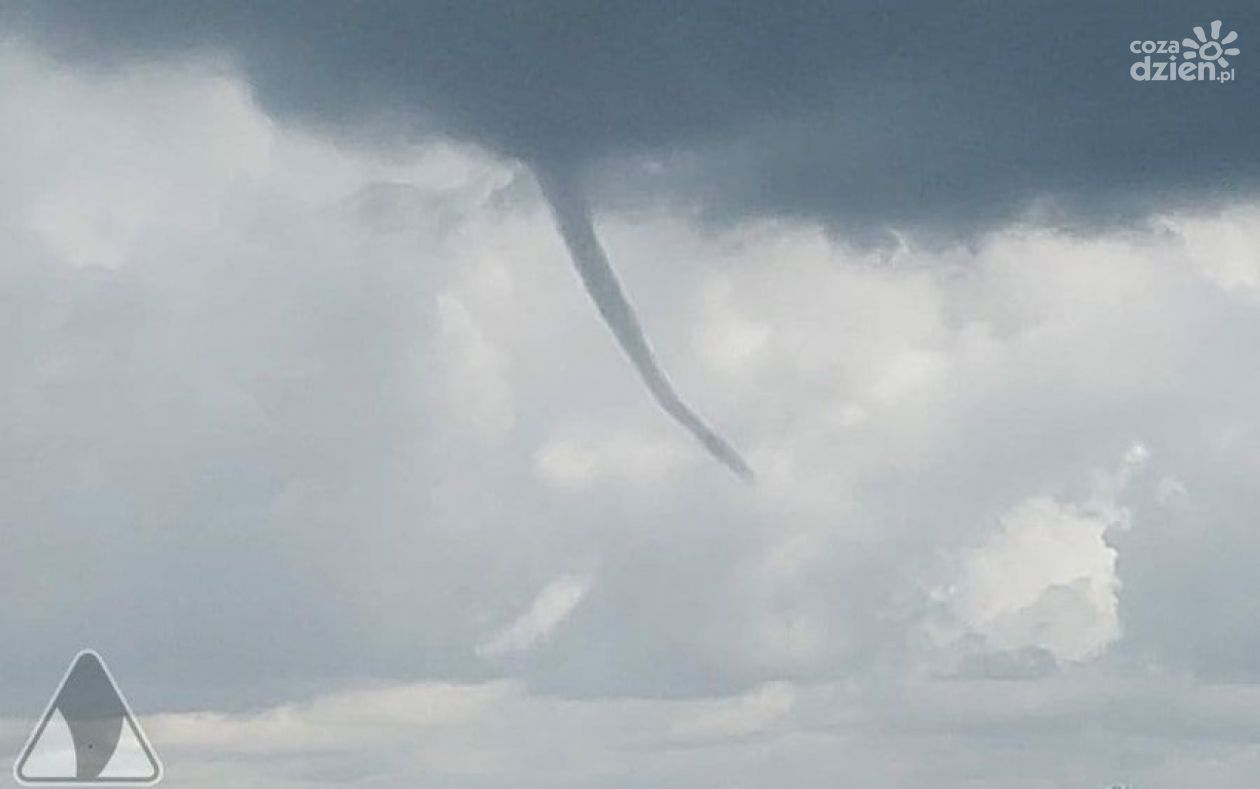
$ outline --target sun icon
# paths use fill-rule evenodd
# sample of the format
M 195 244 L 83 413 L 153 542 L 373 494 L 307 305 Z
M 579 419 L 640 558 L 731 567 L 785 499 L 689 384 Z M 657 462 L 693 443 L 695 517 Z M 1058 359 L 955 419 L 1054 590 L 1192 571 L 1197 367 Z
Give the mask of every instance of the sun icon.
M 1237 56 L 1241 51 L 1236 47 L 1225 48 L 1238 38 L 1238 34 L 1232 30 L 1222 39 L 1220 33 L 1222 24 L 1221 20 L 1215 20 L 1210 24 L 1211 34 L 1210 40 L 1202 26 L 1195 26 L 1194 31 L 1197 41 L 1193 38 L 1187 37 L 1182 42 L 1184 59 L 1192 59 L 1197 58 L 1203 61 L 1216 62 L 1221 67 L 1226 69 L 1229 65 L 1229 60 L 1224 56 Z

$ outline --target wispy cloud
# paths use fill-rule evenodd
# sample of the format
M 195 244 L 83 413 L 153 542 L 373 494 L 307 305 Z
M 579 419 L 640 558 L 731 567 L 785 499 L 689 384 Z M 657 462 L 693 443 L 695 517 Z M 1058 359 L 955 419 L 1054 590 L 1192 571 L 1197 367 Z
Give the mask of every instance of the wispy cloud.
M 480 643 L 476 648 L 476 653 L 483 657 L 496 657 L 515 654 L 530 650 L 545 642 L 574 612 L 588 593 L 592 580 L 585 576 L 565 576 L 548 583 L 537 595 L 527 610 L 505 627 Z

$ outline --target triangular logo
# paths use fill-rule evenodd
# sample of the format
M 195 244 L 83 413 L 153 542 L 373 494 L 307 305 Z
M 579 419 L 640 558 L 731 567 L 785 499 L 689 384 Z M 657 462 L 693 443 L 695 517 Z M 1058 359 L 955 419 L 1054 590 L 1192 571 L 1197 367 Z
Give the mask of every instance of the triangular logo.
M 31 786 L 88 786 L 151 785 L 161 780 L 163 768 L 103 660 L 91 649 L 77 655 L 55 692 L 47 708 L 23 749 L 14 768 L 14 776 L 20 784 Z

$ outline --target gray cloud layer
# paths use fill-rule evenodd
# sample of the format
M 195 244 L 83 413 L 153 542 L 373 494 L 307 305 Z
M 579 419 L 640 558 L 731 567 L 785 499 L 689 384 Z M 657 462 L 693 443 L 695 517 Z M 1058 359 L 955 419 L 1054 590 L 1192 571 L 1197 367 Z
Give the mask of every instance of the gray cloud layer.
M 426 142 L 397 157 L 365 145 L 405 129 L 456 134 L 518 157 L 574 159 L 611 198 L 654 187 L 705 195 L 712 210 L 972 228 L 1063 182 L 1077 210 L 1117 219 L 1151 201 L 1234 198 L 1249 182 L 1247 87 L 1181 86 L 1145 115 L 1050 113 L 1046 100 L 970 91 L 919 62 L 899 104 L 866 83 L 898 77 L 824 50 L 830 27 L 776 14 L 800 45 L 755 56 L 737 24 L 716 42 L 698 33 L 614 81 L 621 60 L 550 34 L 556 62 L 504 70 L 549 48 L 524 9 L 515 26 L 402 19 L 393 58 L 366 58 L 365 18 L 345 10 L 342 55 L 332 5 L 222 14 L 217 6 L 80 7 L 76 21 L 54 19 L 66 6 L 6 6 L 7 17 L 75 64 L 24 43 L 0 45 L 0 117 L 0 202 L 0 590 L 0 752 L 16 751 L 68 657 L 87 644 L 103 651 L 178 779 L 190 786 L 667 786 L 758 785 L 892 787 L 1253 786 L 1257 760 L 1257 597 L 1253 594 L 1260 465 L 1260 213 L 1254 201 L 1161 216 L 1143 229 L 1082 237 L 1023 227 L 982 234 L 970 248 L 901 246 L 893 259 L 844 245 L 812 223 L 733 223 L 717 231 L 665 205 L 602 214 L 601 231 L 680 385 L 741 440 L 762 481 L 754 490 L 731 484 L 642 397 L 591 316 L 526 169 L 471 148 Z M 1091 53 L 1200 22 L 1151 5 L 1122 25 L 1115 10 L 1074 13 Z M 1014 84 L 1036 84 L 1021 46 L 1063 47 L 1065 74 L 1101 74 L 1067 34 L 1035 19 L 992 40 L 1014 65 Z M 603 25 L 617 58 L 664 49 L 649 12 L 629 20 L 577 18 L 560 30 Z M 565 83 L 567 91 L 497 104 L 464 84 L 497 76 L 518 85 Z M 869 20 L 873 41 L 906 58 L 933 46 L 920 26 L 898 44 L 892 21 Z M 1118 142 L 1068 132 L 1115 125 L 1145 131 L 1126 165 Z M 988 70 L 994 51 L 941 46 L 953 70 Z M 253 86 L 201 60 L 209 46 L 231 51 Z M 884 172 L 860 192 L 828 177 L 849 167 Z M 567 114 L 564 150 L 525 145 Z M 1007 172 L 1003 151 L 1066 163 Z M 420 82 L 412 65 L 420 56 L 448 64 Z M 470 61 L 474 31 L 503 44 Z M 1012 123 L 1027 100 L 1045 124 Z M 722 92 L 722 74 L 762 78 Z M 1155 118 L 1173 131 L 1156 157 Z M 917 117 L 954 118 L 956 127 L 914 125 Z M 333 146 L 311 126 L 364 144 Z M 667 109 L 650 129 L 647 96 Z M 818 71 L 834 56 L 856 72 Z M 1256 26 L 1220 12 L 1244 37 Z
M 1260 176 L 1255 140 L 1260 133 L 1260 80 L 1249 78 L 1250 36 L 1260 29 L 1260 10 L 1240 0 L 1200 11 L 1178 3 L 901 3 L 862 8 L 840 3 L 336 3 L 43 3 L 6 6 L 6 26 L 33 35 L 64 55 L 98 61 L 162 56 L 192 50 L 224 50 L 240 64 L 270 111 L 360 136 L 372 125 L 390 135 L 438 131 L 474 140 L 516 157 L 590 163 L 646 155 L 665 157 L 670 166 L 645 185 L 700 197 L 715 214 L 799 214 L 854 228 L 918 228 L 954 234 L 1017 215 L 1037 204 L 1052 218 L 1091 223 L 1123 220 L 1151 209 L 1253 190 Z M 1130 40 L 1179 39 L 1210 18 L 1240 32 L 1242 78 L 1230 85 L 1134 83 L 1129 76 Z

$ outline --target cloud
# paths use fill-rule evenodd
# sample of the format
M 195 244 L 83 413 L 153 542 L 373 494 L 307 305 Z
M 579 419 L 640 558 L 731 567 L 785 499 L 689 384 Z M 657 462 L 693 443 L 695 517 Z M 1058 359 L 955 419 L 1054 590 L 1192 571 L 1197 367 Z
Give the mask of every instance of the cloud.
M 499 657 L 527 651 L 545 642 L 558 627 L 578 608 L 590 587 L 590 579 L 576 576 L 566 576 L 548 583 L 534 599 L 528 610 L 508 625 L 478 645 L 475 652 L 481 657 Z
M 1254 776 L 1256 597 L 1250 594 L 1259 457 L 1256 289 L 1232 274 L 1255 256 L 1254 204 L 1169 213 L 1141 226 L 1080 236 L 1032 226 L 1001 227 L 960 246 L 855 247 L 820 220 L 762 218 L 717 226 L 671 204 L 605 205 L 600 229 L 680 385 L 741 438 L 763 478 L 754 490 L 735 485 L 659 418 L 584 299 L 535 187 L 517 163 L 447 139 L 402 150 L 339 145 L 259 103 L 236 71 L 212 63 L 132 63 L 99 73 L 72 68 L 25 45 L 0 47 L 0 113 L 20 118 L 0 139 L 0 345 L 0 587 L 15 604 L 0 610 L 3 736 L 16 750 L 68 658 L 86 645 L 103 652 L 170 768 L 194 786 L 399 785 L 491 786 L 712 785 L 873 786 L 1090 785 L 1184 786 L 1190 769 L 1243 788 Z M 944 607 L 954 626 L 989 640 L 972 653 L 924 637 L 941 612 L 929 593 L 957 581 L 973 590 Z M 503 635 L 504 651 L 491 660 L 476 650 Z
M 943 593 L 961 621 L 995 650 L 1017 650 L 1037 646 L 1064 660 L 1088 660 L 1119 637 L 1118 584 L 1115 571 L 1116 553 L 1102 538 L 1110 523 L 1049 499 L 1037 498 L 1026 501 L 1003 517 L 1002 531 L 968 557 L 961 582 Z
M 772 782 L 779 775 L 806 789 L 821 789 L 846 774 L 873 786 L 944 787 L 1064 785 L 1077 781 L 1129 781 L 1170 789 L 1194 775 L 1211 775 L 1221 786 L 1246 787 L 1257 761 L 1250 743 L 1260 726 L 1254 686 L 1204 686 L 1182 677 L 1144 671 L 1119 673 L 1096 667 L 1031 683 L 987 680 L 915 681 L 899 690 L 839 683 L 791 685 L 773 682 L 740 695 L 682 700 L 640 699 L 565 700 L 532 695 L 513 683 L 391 685 L 326 693 L 311 701 L 234 714 L 195 711 L 144 717 L 146 729 L 172 774 L 189 786 L 381 786 L 404 779 L 417 786 L 618 786 L 629 780 L 667 787 Z M 1 730 L 20 743 L 19 727 L 6 720 Z
M 557 437 L 540 446 L 533 459 L 538 476 L 548 483 L 560 487 L 582 487 L 604 480 L 624 480 L 645 484 L 651 483 L 660 484 L 672 474 L 693 463 L 696 455 L 678 441 L 623 432 L 618 432 L 607 436 Z
M 1150 449 L 1136 441 L 1124 452 L 1114 473 L 1094 473 L 1093 490 L 1085 503 L 1066 503 L 1044 495 L 1026 499 L 1001 516 L 999 528 L 981 545 L 964 553 L 958 577 L 947 586 L 933 591 L 933 598 L 947 610 L 952 621 L 938 625 L 935 636 L 946 643 L 980 640 L 963 648 L 1012 657 L 1037 660 L 1041 652 L 1061 661 L 1091 661 L 1120 638 L 1118 552 L 1108 540 L 1108 535 L 1131 528 L 1131 514 L 1119 501 L 1134 478 L 1150 461 Z
M 1175 477 L 1171 476 L 1164 476 L 1159 481 L 1156 495 L 1156 499 L 1162 506 L 1171 506 L 1185 499 L 1190 494 L 1185 484 Z
M 793 708 L 796 696 L 793 686 L 786 683 L 767 683 L 737 698 L 721 700 L 710 704 L 708 709 L 699 709 L 676 720 L 671 731 L 671 736 L 682 742 L 706 741 L 746 737 L 764 733 L 776 723 L 782 720 Z
M 1185 249 L 1214 281 L 1227 290 L 1255 295 L 1260 292 L 1260 264 L 1248 251 L 1253 245 L 1260 226 L 1260 217 L 1252 207 L 1234 209 L 1222 215 L 1171 217 L 1165 218 L 1164 224 L 1169 232 Z
M 514 692 L 511 686 L 503 682 L 474 685 L 427 683 L 347 691 L 298 704 L 287 704 L 260 712 L 244 714 L 186 713 L 153 716 L 151 726 L 166 747 L 178 749 L 190 748 L 227 754 L 268 754 L 338 750 L 374 749 L 413 742 L 417 730 L 451 727 L 477 720 Z
M 463 303 L 454 295 L 442 294 L 437 297 L 438 319 L 447 348 L 439 374 L 435 377 L 447 405 L 448 412 L 454 419 L 465 421 L 476 430 L 489 435 L 500 434 L 510 430 L 515 420 L 513 395 L 510 382 L 503 371 L 507 362 L 497 348 L 488 341 Z
M 179 3 L 112 5 L 108 10 L 53 3 L 6 6 L 5 26 L 76 62 L 107 63 L 196 56 L 231 61 L 243 73 L 270 114 L 350 137 L 391 142 L 428 133 L 449 134 L 522 159 L 590 165 L 605 194 L 670 193 L 704 204 L 714 216 L 800 216 L 856 231 L 916 230 L 958 236 L 1031 214 L 1102 227 L 1159 210 L 1254 194 L 1259 172 L 1252 145 L 1258 121 L 1255 81 L 1241 79 L 1227 85 L 1135 83 L 1129 75 L 1131 40 L 1180 39 L 1205 20 L 1175 3 L 1121 3 L 1099 9 L 1050 3 L 960 11 L 921 1 L 892 8 L 850 5 L 783 8 L 748 2 L 680 8 L 665 2 L 593 9 L 477 7 L 387 2 L 348 11 L 337 3 L 221 3 L 211 9 Z M 1230 2 L 1212 11 L 1244 36 L 1260 22 L 1252 3 Z

